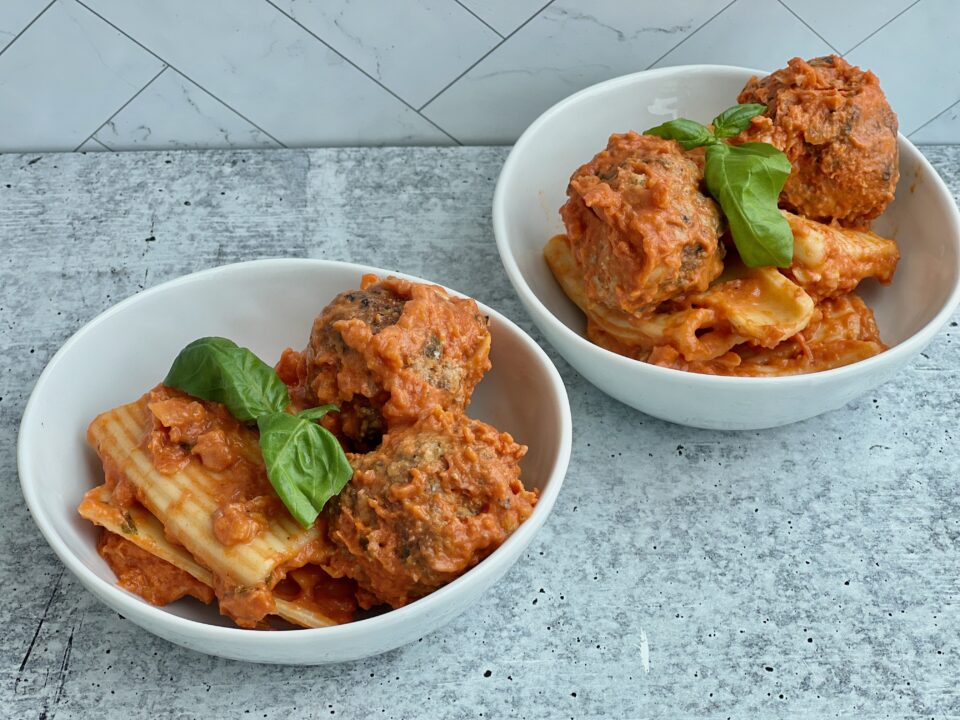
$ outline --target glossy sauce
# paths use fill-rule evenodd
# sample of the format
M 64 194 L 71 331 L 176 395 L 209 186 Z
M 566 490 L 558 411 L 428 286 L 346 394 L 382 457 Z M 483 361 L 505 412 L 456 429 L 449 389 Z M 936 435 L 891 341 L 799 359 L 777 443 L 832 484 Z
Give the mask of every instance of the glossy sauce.
M 317 611 L 341 624 L 352 621 L 357 610 L 357 587 L 355 582 L 346 578 L 334 578 L 316 565 L 309 565 L 290 571 L 274 588 L 275 595 L 279 598 L 297 603 L 302 606 Z
M 122 537 L 103 529 L 98 539 L 97 550 L 117 576 L 119 586 L 142 597 L 153 605 L 162 606 L 186 596 L 192 596 L 205 603 L 210 603 L 214 597 L 213 589 L 205 585 L 186 572 L 166 561 L 144 550 Z
M 153 426 L 144 440 L 144 445 L 159 472 L 172 474 L 183 470 L 189 463 L 194 462 L 217 474 L 218 484 L 216 489 L 219 505 L 212 518 L 215 535 L 226 547 L 248 542 L 264 531 L 270 518 L 285 510 L 270 484 L 260 456 L 257 434 L 243 426 L 233 418 L 222 404 L 198 400 L 162 384 L 150 392 L 148 406 L 153 418 Z

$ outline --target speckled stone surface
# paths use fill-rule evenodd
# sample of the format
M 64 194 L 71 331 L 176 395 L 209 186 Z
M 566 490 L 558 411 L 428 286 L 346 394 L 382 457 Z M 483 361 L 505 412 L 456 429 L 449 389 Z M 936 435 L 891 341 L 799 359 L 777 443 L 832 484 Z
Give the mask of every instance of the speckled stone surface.
M 308 256 L 365 262 L 421 275 L 464 291 L 511 316 L 539 340 L 502 272 L 493 241 L 489 208 L 504 148 L 391 149 L 0 156 L 0 505 L 0 594 L 0 716 L 12 718 L 364 718 L 701 718 L 960 717 L 960 457 L 955 438 L 960 411 L 960 348 L 954 322 L 902 376 L 842 410 L 793 426 L 761 432 L 727 433 L 696 430 L 655 421 L 605 396 L 578 376 L 548 347 L 568 386 L 576 428 L 570 471 L 552 516 L 519 564 L 479 604 L 435 635 L 383 656 L 347 665 L 303 668 L 258 666 L 203 656 L 155 638 L 94 600 L 60 564 L 35 528 L 20 494 L 14 457 L 17 426 L 33 384 L 47 360 L 75 329 L 121 298 L 193 270 L 263 256 Z M 924 150 L 956 192 L 960 191 L 960 147 L 929 147 Z

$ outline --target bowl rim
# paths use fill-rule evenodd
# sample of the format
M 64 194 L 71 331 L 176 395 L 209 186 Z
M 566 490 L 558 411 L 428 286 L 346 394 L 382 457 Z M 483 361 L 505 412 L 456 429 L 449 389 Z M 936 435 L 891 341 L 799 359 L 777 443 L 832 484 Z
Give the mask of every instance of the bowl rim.
M 579 349 L 598 354 L 626 372 L 650 373 L 651 379 L 682 380 L 698 388 L 706 386 L 734 387 L 801 384 L 839 379 L 899 360 L 905 361 L 922 350 L 945 325 L 960 304 L 960 211 L 944 181 L 923 154 L 904 136 L 898 132 L 898 148 L 901 154 L 908 154 L 932 180 L 932 190 L 948 208 L 952 226 L 950 234 L 958 248 L 953 287 L 945 303 L 927 323 L 896 345 L 874 356 L 841 367 L 810 373 L 770 377 L 730 376 L 711 375 L 655 365 L 623 356 L 596 345 L 562 321 L 543 303 L 527 282 L 517 262 L 508 239 L 506 214 L 507 188 L 526 148 L 545 124 L 589 96 L 647 79 L 674 75 L 724 73 L 764 75 L 766 71 L 729 65 L 693 64 L 651 69 L 619 76 L 589 86 L 557 102 L 534 120 L 521 135 L 510 151 L 500 171 L 494 193 L 492 209 L 493 228 L 499 255 L 510 282 L 533 318 L 546 323 L 553 332 L 558 332 Z
M 508 563 L 507 570 L 519 559 L 521 550 L 532 540 L 551 512 L 567 471 L 572 447 L 572 417 L 565 385 L 554 364 L 540 346 L 521 328 L 501 313 L 478 301 L 481 310 L 519 339 L 537 359 L 553 391 L 553 402 L 560 409 L 555 421 L 559 424 L 558 446 L 552 470 L 546 480 L 533 512 L 495 551 L 450 583 L 407 605 L 375 616 L 343 624 L 319 628 L 296 628 L 274 633 L 255 632 L 245 628 L 216 625 L 180 616 L 153 605 L 101 578 L 80 559 L 60 536 L 55 524 L 47 515 L 33 479 L 36 473 L 29 455 L 28 443 L 38 424 L 36 403 L 48 377 L 64 362 L 71 350 L 90 330 L 148 297 L 216 277 L 259 270 L 285 270 L 308 266 L 338 269 L 345 272 L 399 277 L 416 282 L 437 285 L 412 275 L 351 262 L 306 258 L 266 258 L 227 264 L 179 276 L 127 297 L 103 311 L 76 330 L 51 358 L 38 378 L 26 404 L 18 430 L 17 459 L 21 490 L 33 519 L 47 542 L 67 568 L 87 587 L 111 599 L 106 604 L 122 608 L 125 614 L 149 631 L 156 626 L 166 627 L 179 635 L 184 634 L 195 640 L 257 643 L 262 647 L 277 648 L 300 641 L 321 641 L 333 643 L 363 633 L 374 633 L 439 610 L 460 592 L 483 582 L 515 548 L 519 548 L 515 559 Z M 469 298 L 464 294 L 440 285 L 454 296 Z

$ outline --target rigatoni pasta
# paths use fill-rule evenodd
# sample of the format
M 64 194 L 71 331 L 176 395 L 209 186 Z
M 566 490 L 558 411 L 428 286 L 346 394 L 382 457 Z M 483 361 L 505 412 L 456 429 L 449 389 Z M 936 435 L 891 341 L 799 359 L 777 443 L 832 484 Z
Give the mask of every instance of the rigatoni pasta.
M 156 403 L 166 403 L 170 398 L 156 399 L 164 391 L 155 391 L 135 402 L 104 413 L 94 420 L 88 431 L 88 440 L 112 472 L 131 485 L 138 500 L 162 525 L 164 535 L 183 547 L 194 560 L 194 566 L 184 570 L 204 569 L 205 577 L 197 578 L 215 589 L 222 609 L 241 625 L 256 626 L 265 616 L 276 612 L 276 601 L 270 592 L 286 572 L 320 556 L 318 527 L 302 528 L 285 512 L 268 513 L 263 527 L 253 537 L 229 544 L 215 531 L 225 505 L 221 490 L 233 480 L 221 472 L 205 466 L 200 453 L 201 462 L 189 462 L 175 472 L 165 473 L 156 467 L 147 449 L 141 446 L 153 431 L 155 416 L 150 412 L 151 398 Z M 248 446 L 247 430 L 237 425 L 228 443 L 236 447 Z
M 492 553 L 531 513 L 539 495 L 521 485 L 519 463 L 527 449 L 508 435 L 463 414 L 474 386 L 490 366 L 488 322 L 471 299 L 451 298 L 442 288 L 365 275 L 362 288 L 342 293 L 320 314 L 305 351 L 285 350 L 277 370 L 227 338 L 199 338 L 179 352 L 163 382 L 137 400 L 104 412 L 91 422 L 86 438 L 103 463 L 105 483 L 88 491 L 77 511 L 102 529 L 97 548 L 124 588 L 159 606 L 189 596 L 212 603 L 243 628 L 268 629 L 279 619 L 309 628 L 353 621 L 360 611 L 379 612 L 412 602 L 456 578 Z M 350 411 L 338 419 L 341 403 Z
M 172 542 L 166 535 L 163 524 L 151 513 L 142 506 L 137 505 L 124 509 L 119 508 L 113 501 L 113 494 L 106 485 L 101 485 L 87 492 L 78 509 L 81 516 L 111 533 L 120 537 L 159 559 L 188 574 L 210 590 L 204 601 L 209 602 L 214 598 L 214 577 L 210 570 L 197 562 L 193 555 L 183 546 Z M 298 596 L 291 597 L 284 588 L 273 589 L 276 616 L 302 627 L 321 627 L 333 625 L 344 621 L 326 614 L 310 601 L 311 592 L 302 589 Z

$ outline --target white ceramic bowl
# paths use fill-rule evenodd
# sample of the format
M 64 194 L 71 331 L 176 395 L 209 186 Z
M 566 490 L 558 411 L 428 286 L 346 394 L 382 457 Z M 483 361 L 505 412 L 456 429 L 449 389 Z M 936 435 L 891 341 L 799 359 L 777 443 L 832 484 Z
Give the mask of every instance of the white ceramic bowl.
M 493 554 L 458 579 L 419 601 L 376 617 L 330 628 L 261 632 L 235 628 L 212 607 L 185 599 L 160 609 L 115 586 L 115 576 L 95 550 L 96 529 L 75 512 L 84 492 L 104 480 L 100 463 L 84 441 L 87 425 L 98 413 L 137 398 L 163 378 L 177 351 L 195 338 L 214 334 L 229 337 L 271 362 L 287 347 L 304 346 L 314 317 L 335 294 L 358 286 L 363 273 L 398 274 L 362 266 L 318 260 L 265 260 L 226 266 L 182 277 L 125 300 L 84 326 L 56 353 L 40 377 L 26 407 L 19 433 L 18 459 L 22 490 L 38 527 L 61 560 L 93 594 L 122 615 L 163 638 L 201 652 L 256 662 L 310 664 L 345 661 L 381 653 L 424 636 L 459 615 L 515 563 L 550 513 L 567 468 L 571 446 L 571 417 L 564 385 L 552 363 L 536 343 L 508 319 L 481 304 L 481 310 L 490 317 L 493 368 L 478 386 L 468 412 L 502 429 L 531 448 L 521 463 L 525 485 L 540 490 L 540 499 L 531 517 Z
M 924 157 L 901 135 L 899 139 L 901 176 L 896 199 L 874 225 L 877 233 L 898 239 L 903 256 L 891 286 L 882 287 L 872 280 L 862 284 L 858 292 L 874 310 L 882 338 L 890 350 L 849 366 L 813 374 L 778 378 L 726 378 L 689 373 L 633 361 L 594 345 L 585 338 L 585 317 L 557 285 L 541 254 L 548 238 L 564 230 L 558 214 L 571 173 L 601 150 L 612 132 L 641 131 L 681 115 L 704 123 L 732 104 L 748 78 L 763 71 L 721 66 L 684 66 L 636 73 L 594 85 L 558 103 L 538 118 L 521 136 L 502 167 L 493 201 L 493 224 L 500 255 L 511 282 L 532 319 L 567 361 L 604 392 L 646 413 L 676 423 L 698 427 L 735 430 L 767 428 L 802 420 L 840 407 L 898 372 L 932 340 L 954 311 L 960 298 L 960 217 L 948 189 Z

